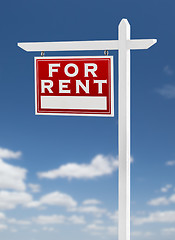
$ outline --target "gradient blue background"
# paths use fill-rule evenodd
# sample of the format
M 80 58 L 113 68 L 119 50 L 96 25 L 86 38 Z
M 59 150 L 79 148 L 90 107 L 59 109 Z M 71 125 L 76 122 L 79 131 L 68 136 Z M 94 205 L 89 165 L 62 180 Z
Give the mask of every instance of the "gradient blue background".
M 118 130 L 118 110 L 117 106 L 118 64 L 117 51 L 110 51 L 109 55 L 114 55 L 115 73 L 115 118 L 81 117 L 34 116 L 34 57 L 41 53 L 28 53 L 17 47 L 17 42 L 48 41 L 111 40 L 117 39 L 118 35 L 117 31 L 118 25 L 122 18 L 127 18 L 131 25 L 131 38 L 158 38 L 158 43 L 148 50 L 131 51 L 131 152 L 134 161 L 131 166 L 131 216 L 138 216 L 140 211 L 144 218 L 153 212 L 175 211 L 175 205 L 171 203 L 165 205 L 151 206 L 147 203 L 152 199 L 163 197 L 169 198 L 173 193 L 175 185 L 175 166 L 167 166 L 166 161 L 175 161 L 175 73 L 175 49 L 174 45 L 175 41 L 174 18 L 175 2 L 171 1 L 138 1 L 96 0 L 82 1 L 78 0 L 32 1 L 5 1 L 1 3 L 0 14 L 0 112 L 0 146 L 15 151 L 19 150 L 23 152 L 20 160 L 8 161 L 10 164 L 22 167 L 28 170 L 26 183 L 34 182 L 41 185 L 42 190 L 35 198 L 54 191 L 59 191 L 69 194 L 79 203 L 86 199 L 93 198 L 98 199 L 103 202 L 103 207 L 112 212 L 117 211 L 118 185 L 118 174 L 116 170 L 110 175 L 88 180 L 46 179 L 37 178 L 37 172 L 46 171 L 53 169 L 70 162 L 89 164 L 94 157 L 99 154 L 106 156 L 111 155 L 116 158 L 118 154 Z M 85 232 L 81 230 L 86 226 L 62 225 L 54 225 L 54 230 L 50 232 L 43 231 L 41 227 L 30 225 L 25 228 L 17 224 L 15 233 L 10 231 L 10 223 L 6 223 L 9 228 L 0 232 L 3 240 L 41 239 L 46 240 L 51 238 L 64 240 L 73 239 L 93 239 L 100 238 L 117 239 L 117 235 L 93 235 L 91 230 Z M 175 217 L 172 222 L 164 221 L 160 223 L 155 221 L 136 226 L 132 225 L 133 239 L 148 239 L 173 240 L 175 236 Z M 7 216 L 19 219 L 31 219 L 40 215 L 58 214 L 64 210 L 52 206 L 45 210 L 28 209 L 19 206 L 12 210 L 4 211 Z M 94 56 L 103 55 L 103 51 L 90 51 L 86 52 L 46 52 L 46 56 Z M 171 190 L 165 193 L 161 192 L 161 188 L 168 184 L 172 184 Z M 162 230 L 167 228 L 174 229 L 170 233 Z M 39 232 L 31 232 L 35 227 Z M 167 85 L 171 87 L 166 93 Z

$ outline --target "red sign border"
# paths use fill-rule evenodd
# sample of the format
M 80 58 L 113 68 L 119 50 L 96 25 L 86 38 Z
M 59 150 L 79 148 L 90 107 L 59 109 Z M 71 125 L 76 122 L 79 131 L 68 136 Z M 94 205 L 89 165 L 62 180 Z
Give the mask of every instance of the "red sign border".
M 113 56 L 70 56 L 58 57 L 52 56 L 54 57 L 48 56 L 50 57 L 34 57 L 34 62 L 35 86 L 35 115 L 41 115 L 66 116 L 91 116 L 108 117 L 114 117 L 114 81 L 113 62 Z M 46 59 L 72 59 L 70 58 L 74 59 L 93 58 L 106 58 L 110 59 L 111 65 L 111 82 L 110 86 L 111 88 L 109 99 L 110 103 L 110 113 L 88 113 L 75 113 L 75 111 L 73 110 L 68 112 L 67 113 L 65 109 L 65 112 L 56 113 L 46 112 L 38 112 L 38 99 L 37 84 L 37 80 L 36 82 L 37 76 L 36 65 L 36 61 L 40 59 L 42 60 Z

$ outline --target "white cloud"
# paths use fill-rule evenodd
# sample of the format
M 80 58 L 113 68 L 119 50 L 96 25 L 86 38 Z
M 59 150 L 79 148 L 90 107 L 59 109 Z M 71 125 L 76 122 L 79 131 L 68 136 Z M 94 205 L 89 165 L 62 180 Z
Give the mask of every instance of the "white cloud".
M 0 212 L 0 220 L 7 218 L 6 217 L 4 213 Z
M 74 178 L 79 179 L 91 179 L 105 175 L 110 175 L 114 171 L 115 171 L 118 166 L 118 160 L 117 160 L 112 157 L 106 157 L 102 155 L 98 154 L 89 164 L 84 164 L 70 163 L 61 166 L 57 169 L 45 172 L 39 172 L 38 174 L 39 178 L 47 178 L 51 179 L 60 178 L 66 178 L 70 179 Z
M 172 185 L 171 184 L 167 184 L 167 185 L 161 188 L 161 192 L 165 192 L 163 193 L 168 192 L 168 190 L 172 188 Z
M 161 230 L 163 231 L 162 232 L 165 234 L 169 235 L 173 234 L 174 236 L 175 232 L 175 228 L 165 228 Z
M 109 235 L 113 235 L 116 236 L 118 232 L 117 226 L 111 226 L 107 227 L 107 230 Z
M 5 159 L 17 159 L 23 154 L 19 151 L 15 152 L 8 149 L 2 148 L 0 148 L 0 158 Z
M 101 201 L 100 201 L 96 199 L 88 199 L 82 202 L 84 203 L 81 204 L 86 205 L 96 205 L 101 204 Z
M 80 207 L 69 209 L 69 211 L 75 212 L 79 212 L 83 213 L 92 214 L 98 217 L 101 217 L 102 215 L 107 213 L 107 210 L 105 209 L 94 206 L 80 206 Z
M 30 194 L 23 192 L 12 192 L 4 191 L 0 191 L 0 209 L 6 210 L 9 209 L 13 209 L 17 207 L 15 206 L 22 205 L 23 205 L 23 206 L 32 201 L 32 196 Z
M 8 227 L 8 226 L 4 224 L 0 224 L 0 231 L 6 230 Z
M 69 223 L 76 224 L 85 224 L 85 220 L 83 216 L 71 215 L 73 216 L 67 217 L 63 215 L 59 215 L 53 214 L 55 215 L 41 215 L 36 218 L 33 219 L 34 222 L 41 225 L 56 224 L 65 224 Z
M 10 218 L 12 219 L 8 219 L 8 222 L 11 224 L 24 225 L 29 225 L 32 223 L 30 221 L 26 220 L 18 220 L 14 218 Z
M 37 201 L 33 201 L 33 200 L 26 203 L 25 206 L 29 208 L 37 208 L 39 207 L 41 209 L 47 205 L 53 206 L 57 206 L 66 207 L 68 209 L 76 208 L 77 204 L 77 203 L 70 195 L 56 191 L 54 192 L 52 192 L 43 196 L 38 200 Z
M 131 231 L 131 236 L 136 237 L 147 237 L 155 235 L 151 232 L 147 232 L 137 231 L 133 231 L 132 233 Z
M 170 66 L 168 65 L 166 65 L 163 70 L 164 70 L 164 71 L 167 75 L 171 76 L 175 73 L 174 72 Z
M 93 230 L 97 231 L 101 231 L 105 230 L 105 227 L 100 225 L 92 224 L 89 225 L 85 228 L 88 230 L 92 230 L 95 231 Z
M 44 215 L 39 216 L 33 220 L 35 221 L 33 222 L 37 222 L 35 223 L 43 225 L 54 224 L 61 224 L 65 222 L 66 218 L 66 217 L 62 215 L 58 215 L 54 214 L 56 215 L 46 216 L 42 216 Z
M 174 194 L 170 196 L 169 201 L 173 203 L 175 203 L 175 194 Z
M 142 236 L 143 233 L 140 231 L 133 231 L 132 233 L 131 231 L 131 236 L 136 237 L 137 237 L 140 236 L 138 237 Z
M 167 161 L 165 164 L 168 166 L 174 166 L 175 164 L 175 160 L 171 160 L 173 161 Z
M 118 211 L 115 211 L 114 214 L 108 213 L 108 217 L 116 223 L 117 221 L 118 223 Z
M 94 222 L 94 224 L 103 224 L 105 222 L 103 220 L 99 219 L 95 219 Z
M 169 204 L 169 200 L 165 197 L 158 197 L 160 198 L 153 199 L 148 202 L 149 205 L 155 206 L 164 205 L 168 205 Z
M 10 231 L 14 233 L 18 232 L 18 230 L 14 228 L 11 228 Z
M 85 224 L 86 223 L 84 218 L 85 217 L 81 216 L 74 215 L 70 217 L 69 216 L 68 221 L 74 224 Z
M 29 185 L 28 183 L 28 187 L 32 190 L 31 191 L 34 193 L 40 192 L 40 185 L 38 184 L 34 184 L 30 183 Z
M 166 84 L 168 85 L 164 85 L 162 88 L 158 89 L 157 90 L 158 93 L 164 97 L 168 99 L 172 99 L 175 98 L 175 86 L 174 85 Z
M 161 197 L 153 199 L 148 202 L 149 205 L 156 206 L 164 205 L 168 205 L 172 203 L 175 203 L 175 194 L 174 194 L 169 197 Z
M 95 231 L 97 232 L 90 231 L 90 234 L 94 236 L 99 236 L 97 237 L 102 236 L 104 235 L 102 234 L 104 233 L 100 232 Z M 85 231 L 89 231 L 86 229 L 82 230 Z
M 30 208 L 36 208 L 41 206 L 41 203 L 38 201 L 32 201 L 34 200 L 31 201 L 26 203 L 25 206 L 25 207 Z
M 43 227 L 43 229 L 42 227 L 43 231 L 47 231 L 52 232 L 56 230 L 52 227 Z
M 88 225 L 87 225 L 85 229 L 84 230 L 84 231 L 89 232 L 93 235 L 103 235 L 101 236 L 108 235 L 112 235 L 116 236 L 117 234 L 117 226 L 109 226 L 93 223 Z
M 150 213 L 147 217 L 132 217 L 132 221 L 134 225 L 141 225 L 145 223 L 175 223 L 175 211 L 156 211 L 158 212 L 154 212 Z
M 26 177 L 27 170 L 23 168 L 19 167 L 13 166 L 4 162 L 4 161 L 0 159 L 0 188 L 3 189 L 11 189 L 15 190 L 24 191 L 26 188 L 24 181 Z
M 76 202 L 72 197 L 67 194 L 56 191 L 57 192 L 53 192 L 43 196 L 42 198 L 41 196 L 40 202 L 39 200 L 40 204 L 54 205 L 61 206 L 63 206 L 69 208 L 76 207 L 77 203 Z

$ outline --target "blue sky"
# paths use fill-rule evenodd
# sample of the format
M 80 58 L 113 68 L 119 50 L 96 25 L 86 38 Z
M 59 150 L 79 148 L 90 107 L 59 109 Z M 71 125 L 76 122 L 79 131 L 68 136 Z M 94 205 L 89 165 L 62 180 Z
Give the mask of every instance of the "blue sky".
M 115 118 L 81 117 L 34 116 L 34 57 L 40 53 L 28 53 L 17 47 L 17 42 L 45 41 L 112 40 L 117 39 L 117 28 L 121 18 L 127 18 L 131 25 L 132 38 L 158 38 L 158 43 L 148 50 L 133 51 L 131 58 L 132 62 L 131 79 L 131 152 L 134 161 L 131 166 L 131 239 L 166 240 L 173 240 L 175 236 L 175 137 L 175 113 L 174 109 L 175 101 L 175 74 L 174 51 L 175 34 L 174 27 L 174 13 L 175 3 L 171 1 L 138 1 L 96 0 L 82 1 L 78 0 L 32 1 L 8 1 L 1 3 L 0 18 L 1 42 L 0 53 L 0 77 L 1 81 L 0 94 L 0 231 L 1 238 L 5 240 L 21 240 L 54 239 L 67 240 L 71 238 L 86 240 L 100 238 L 113 240 L 117 238 L 118 174 L 117 167 L 118 144 L 117 119 L 117 86 L 118 82 L 117 57 L 117 51 L 110 51 L 109 54 L 114 56 L 115 72 Z M 91 51 L 87 52 L 49 52 L 45 56 L 98 56 L 103 55 L 103 51 Z M 44 178 L 42 174 L 57 169 L 57 174 L 50 172 L 54 179 Z M 85 176 L 81 175 L 82 169 L 86 172 Z M 75 178 L 71 173 L 76 171 Z

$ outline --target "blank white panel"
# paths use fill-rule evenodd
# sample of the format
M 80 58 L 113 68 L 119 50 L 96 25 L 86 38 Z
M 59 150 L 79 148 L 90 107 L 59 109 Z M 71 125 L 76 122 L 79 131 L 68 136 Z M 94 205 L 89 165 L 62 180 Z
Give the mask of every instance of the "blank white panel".
M 107 97 L 102 97 L 78 96 L 41 96 L 41 109 L 77 109 L 96 110 L 107 110 Z

